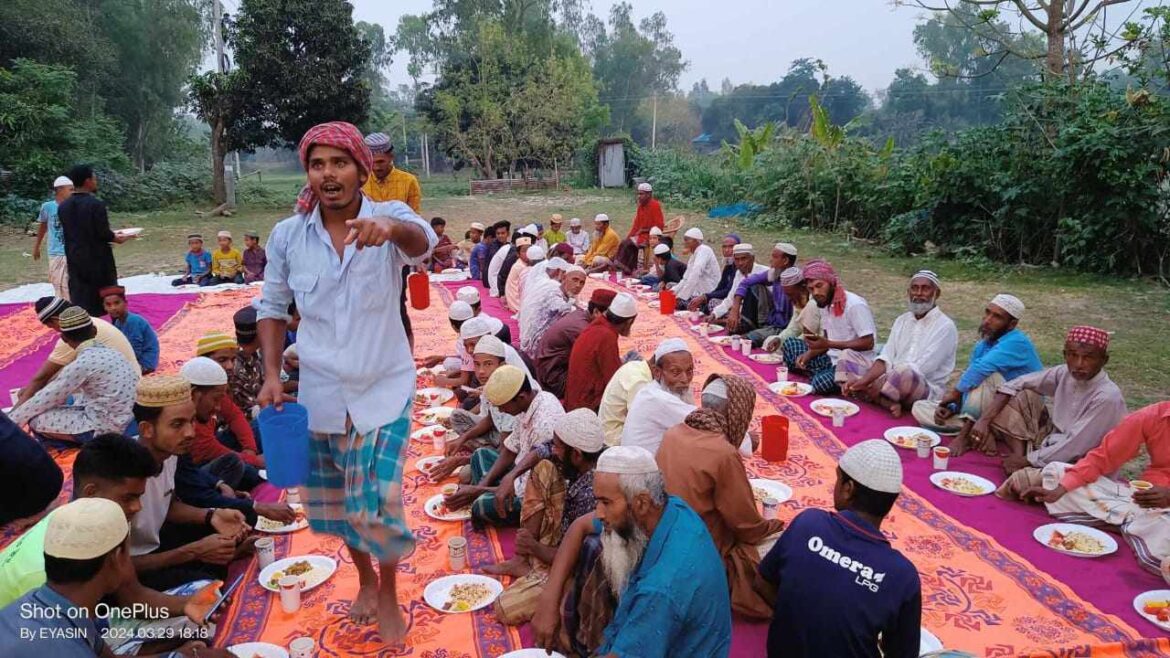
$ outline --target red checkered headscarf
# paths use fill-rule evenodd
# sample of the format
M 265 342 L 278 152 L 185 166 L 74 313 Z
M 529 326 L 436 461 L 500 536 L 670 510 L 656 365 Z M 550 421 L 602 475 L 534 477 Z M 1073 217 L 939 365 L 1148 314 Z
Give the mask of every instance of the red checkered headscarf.
M 1075 326 L 1070 329 L 1066 338 L 1066 343 L 1081 343 L 1107 350 L 1109 345 L 1110 339 L 1109 333 L 1102 329 L 1090 326 Z
M 299 144 L 299 158 L 307 172 L 309 153 L 313 146 L 326 145 L 347 151 L 363 171 L 368 174 L 372 169 L 373 156 L 365 142 L 359 129 L 351 123 L 336 121 L 316 125 L 306 132 Z M 297 196 L 295 211 L 302 214 L 309 214 L 316 206 L 319 201 L 307 183 Z
M 833 315 L 838 316 L 843 315 L 846 302 L 845 290 L 834 268 L 826 261 L 818 259 L 807 261 L 802 271 L 805 280 L 820 280 L 825 281 L 833 285 L 835 290 L 834 295 L 830 303 L 830 308 Z

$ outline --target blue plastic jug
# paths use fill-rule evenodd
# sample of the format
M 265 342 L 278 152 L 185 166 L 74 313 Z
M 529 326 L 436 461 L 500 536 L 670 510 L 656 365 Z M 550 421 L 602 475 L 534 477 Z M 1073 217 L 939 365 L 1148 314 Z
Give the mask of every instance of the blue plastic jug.
M 301 486 L 307 482 L 309 471 L 309 437 L 307 411 L 304 406 L 294 403 L 285 403 L 279 412 L 273 405 L 262 409 L 258 417 L 258 423 L 264 447 L 264 454 L 269 482 L 277 487 L 286 488 Z

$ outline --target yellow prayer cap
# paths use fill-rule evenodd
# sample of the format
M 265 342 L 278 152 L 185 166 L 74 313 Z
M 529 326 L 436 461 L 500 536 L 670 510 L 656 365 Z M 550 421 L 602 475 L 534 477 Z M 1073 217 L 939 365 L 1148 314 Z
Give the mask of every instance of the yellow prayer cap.
M 485 395 L 490 403 L 498 407 L 514 399 L 519 392 L 526 376 L 519 368 L 509 365 L 504 365 L 497 369 L 490 377 L 484 389 Z
M 234 348 L 238 348 L 238 343 L 235 337 L 223 332 L 210 332 L 201 337 L 197 342 L 196 351 L 196 356 L 203 356 L 222 349 Z
M 169 375 L 153 374 L 141 378 L 137 386 L 136 395 L 136 403 L 144 407 L 157 408 L 180 404 L 190 400 L 192 391 L 190 383 L 180 375 Z
M 62 311 L 59 317 L 59 324 L 61 332 L 66 332 L 84 328 L 93 325 L 91 317 L 85 309 L 77 306 L 71 306 Z
M 109 499 L 95 497 L 78 499 L 60 507 L 50 515 L 43 542 L 43 553 L 56 558 L 75 560 L 88 560 L 105 555 L 124 541 L 128 534 L 130 526 L 121 507 Z

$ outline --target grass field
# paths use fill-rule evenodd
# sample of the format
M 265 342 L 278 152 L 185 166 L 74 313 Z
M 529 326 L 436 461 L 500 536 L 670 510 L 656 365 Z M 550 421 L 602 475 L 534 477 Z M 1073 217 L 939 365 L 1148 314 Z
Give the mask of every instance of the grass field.
M 1086 275 L 1051 269 L 976 267 L 952 260 L 894 257 L 876 247 L 833 235 L 788 230 L 768 231 L 737 227 L 733 222 L 710 220 L 688 209 L 667 206 L 667 216 L 687 215 L 689 226 L 698 223 L 711 241 L 734 229 L 766 259 L 772 243 L 782 240 L 797 244 L 802 260 L 815 256 L 826 258 L 836 266 L 848 288 L 867 298 L 876 315 L 882 341 L 895 317 L 905 310 L 907 277 L 922 267 L 934 269 L 943 279 L 942 309 L 955 319 L 960 331 L 960 368 L 970 352 L 985 303 L 998 291 L 1019 295 L 1029 309 L 1021 326 L 1032 336 L 1046 365 L 1060 362 L 1064 333 L 1074 324 L 1092 324 L 1114 331 L 1110 374 L 1123 390 L 1132 409 L 1166 398 L 1170 369 L 1170 343 L 1165 339 L 1170 321 L 1170 290 L 1150 282 Z M 468 197 L 466 179 L 440 174 L 423 183 L 425 217 L 446 217 L 452 234 L 461 236 L 471 221 L 544 221 L 553 213 L 585 219 L 604 211 L 614 220 L 615 229 L 624 235 L 634 214 L 633 194 L 627 191 L 592 190 Z M 194 207 L 149 213 L 117 213 L 110 218 L 115 227 L 141 226 L 147 229 L 139 240 L 115 247 L 120 275 L 181 271 L 186 234 L 195 231 L 210 236 L 225 228 L 240 237 L 246 229 L 257 229 L 265 236 L 273 224 L 290 213 L 284 206 L 268 208 L 246 208 L 229 218 L 200 216 Z M 47 262 L 34 263 L 26 254 L 31 251 L 34 237 L 11 230 L 0 233 L 0 289 L 47 279 Z M 300 176 L 265 174 L 264 185 L 291 199 L 300 185 Z

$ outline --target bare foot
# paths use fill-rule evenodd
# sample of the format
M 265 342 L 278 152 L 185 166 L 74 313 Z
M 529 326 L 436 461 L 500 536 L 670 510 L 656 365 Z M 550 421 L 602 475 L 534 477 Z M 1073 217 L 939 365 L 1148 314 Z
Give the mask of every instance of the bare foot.
M 395 597 L 391 594 L 379 591 L 377 595 L 377 609 L 376 613 L 379 633 L 385 645 L 392 646 L 400 644 L 405 640 L 408 630 L 406 621 Z
M 504 562 L 483 567 L 484 573 L 495 575 L 504 575 L 518 578 L 528 574 L 531 570 L 531 566 L 528 559 L 518 556 L 514 556 Z
M 352 601 L 348 614 L 349 619 L 358 625 L 367 625 L 373 622 L 378 611 L 378 587 L 376 583 L 371 586 L 361 586 L 357 597 Z
M 890 413 L 892 417 L 896 419 L 901 417 L 904 412 L 901 402 L 890 402 L 888 408 Z

